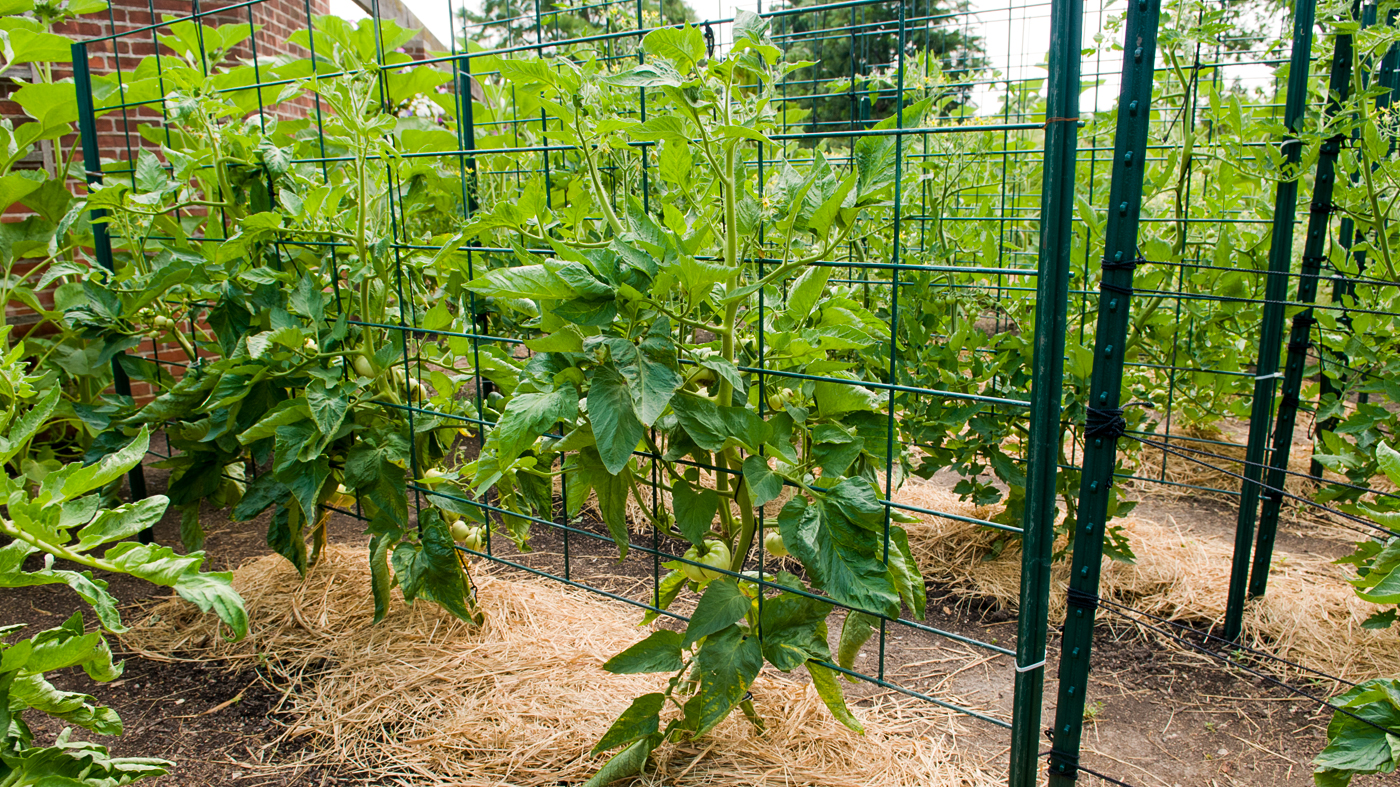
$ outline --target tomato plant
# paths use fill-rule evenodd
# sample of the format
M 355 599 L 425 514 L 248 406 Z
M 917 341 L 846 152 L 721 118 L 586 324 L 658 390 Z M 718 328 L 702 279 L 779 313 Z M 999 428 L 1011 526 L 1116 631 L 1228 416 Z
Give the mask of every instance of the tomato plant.
M 735 23 L 736 43 L 725 59 L 708 59 L 702 33 L 691 27 L 653 31 L 643 41 L 646 63 L 615 73 L 594 59 L 500 60 L 495 64 L 515 92 L 559 121 L 543 135 L 578 153 L 570 177 L 552 182 L 562 198 L 552 200 L 538 179 L 485 207 L 466 227 L 463 235 L 516 246 L 516 261 L 481 274 L 464 285 L 530 330 L 530 355 L 477 459 L 459 470 L 464 491 L 509 511 L 538 516 L 551 510 L 551 492 L 540 481 L 562 471 L 573 515 L 591 491 L 622 554 L 629 546 L 625 504 L 646 480 L 642 461 L 658 462 L 674 507 L 654 515 L 653 526 L 692 545 L 661 582 L 657 605 L 664 609 L 687 586 L 704 592 L 685 632 L 659 631 L 605 665 L 614 672 L 674 672 L 667 692 L 640 697 L 598 745 L 598 752 L 625 747 L 595 779 L 598 784 L 639 768 L 654 747 L 674 735 L 704 735 L 738 706 L 758 724 L 746 691 L 765 662 L 785 671 L 806 666 L 833 714 L 854 727 L 829 663 L 825 620 L 833 607 L 811 591 L 858 610 L 895 618 L 904 604 L 922 615 L 924 589 L 902 528 L 890 522 L 876 489 L 891 462 L 888 405 L 846 362 L 881 344 L 880 321 L 849 288 L 830 284 L 832 251 L 868 231 L 861 214 L 884 209 L 895 181 L 893 142 L 874 138 L 855 143 L 856 166 L 843 174 L 817 153 L 808 162 L 788 159 L 789 148 L 765 136 L 782 121 L 771 103 L 772 87 L 800 63 L 784 63 L 760 17 L 742 13 Z M 758 561 L 759 508 L 779 498 L 787 487 L 796 491 L 777 517 L 778 543 L 803 564 L 807 579 L 746 569 Z M 635 195 L 615 203 L 607 179 L 634 177 L 638 157 L 656 164 L 649 211 Z M 507 534 L 522 546 L 528 541 L 528 516 L 503 517 Z M 515 238 L 549 244 L 551 256 L 525 252 Z M 648 96 L 645 120 L 636 113 L 640 90 Z M 777 261 L 761 263 L 765 246 L 780 250 Z M 926 102 L 909 110 L 911 120 L 927 109 Z
M 62 783 L 101 786 L 164 774 L 171 763 L 151 758 L 109 757 L 104 746 L 71 740 L 66 728 L 50 746 L 37 746 L 21 712 L 32 709 L 99 734 L 120 735 L 121 718 L 88 695 L 58 689 L 45 678 L 45 673 L 80 666 L 93 681 L 112 681 L 122 674 L 122 665 L 114 662 L 104 634 L 126 632 L 107 581 L 92 572 L 129 575 L 175 590 L 179 596 L 221 617 L 236 638 L 246 635 L 248 622 L 242 599 L 231 586 L 231 574 L 200 572 L 204 553 L 178 554 L 167 547 L 126 540 L 162 517 L 168 500 L 161 495 L 114 507 L 107 502 L 107 489 L 146 455 L 147 437 L 144 433 L 128 445 L 93 464 L 68 463 L 48 473 L 37 483 L 22 475 L 0 475 L 5 511 L 0 517 L 0 532 L 8 541 L 0 550 L 0 587 L 11 588 L 50 584 L 66 584 L 94 610 L 101 630 L 86 632 L 82 612 L 76 612 L 60 626 L 8 644 L 2 642 L 23 629 L 25 625 L 0 625 L 0 784 Z M 0 464 L 10 464 L 50 424 L 60 396 L 56 387 L 39 394 L 41 378 L 25 373 L 23 342 L 12 346 L 0 360 L 0 432 Z M 26 569 L 26 558 L 42 554 L 43 563 Z

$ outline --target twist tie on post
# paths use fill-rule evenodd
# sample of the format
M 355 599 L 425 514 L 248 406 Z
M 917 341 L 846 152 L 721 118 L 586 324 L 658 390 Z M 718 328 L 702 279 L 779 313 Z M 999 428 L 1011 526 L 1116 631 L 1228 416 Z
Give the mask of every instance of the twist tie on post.
M 1042 667 L 1046 665 L 1047 661 L 1046 659 L 1042 659 L 1041 661 L 1027 666 L 1016 666 L 1014 670 L 1018 673 L 1025 673 Z
M 1069 122 L 1078 123 L 1080 119 L 1077 115 L 1073 117 L 1050 117 L 1046 118 L 1044 125 L 1045 128 L 1049 128 L 1052 123 L 1062 123 Z
M 1067 590 L 1067 601 L 1070 606 L 1087 610 L 1096 610 L 1098 606 L 1098 596 L 1078 589 L 1070 586 Z
M 1099 438 L 1106 437 L 1114 439 L 1124 434 L 1128 423 L 1123 417 L 1123 408 L 1103 408 L 1087 407 L 1086 435 L 1091 438 Z
M 1074 779 L 1078 770 L 1078 753 L 1068 752 L 1052 748 L 1049 754 L 1049 760 L 1052 770 L 1058 775 Z
M 711 25 L 711 21 L 706 20 L 703 25 L 705 44 L 706 45 L 707 59 L 713 58 L 715 43 L 715 34 Z
M 1304 340 L 1302 341 L 1290 341 L 1286 347 L 1289 353 L 1304 353 L 1312 347 L 1310 340 Z
M 1148 261 L 1141 257 L 1124 258 L 1122 252 L 1118 252 L 1112 257 L 1105 256 L 1101 263 L 1101 270 L 1105 272 L 1116 270 L 1125 270 L 1132 273 L 1139 264 L 1143 264 Z M 1135 292 L 1130 285 L 1122 285 L 1109 282 L 1101 279 L 1100 286 L 1100 292 L 1111 292 L 1130 297 Z
M 1146 259 L 1141 257 L 1125 259 L 1115 259 L 1106 257 L 1101 263 L 1101 270 L 1124 270 L 1133 271 L 1138 265 L 1148 263 Z
M 1272 373 L 1263 375 L 1257 375 L 1254 377 L 1255 381 L 1262 381 L 1277 378 L 1281 378 L 1284 376 L 1282 371 L 1277 371 Z
M 1309 210 L 1310 214 L 1329 214 L 1336 208 L 1331 202 L 1319 202 L 1317 203 L 1311 203 Z

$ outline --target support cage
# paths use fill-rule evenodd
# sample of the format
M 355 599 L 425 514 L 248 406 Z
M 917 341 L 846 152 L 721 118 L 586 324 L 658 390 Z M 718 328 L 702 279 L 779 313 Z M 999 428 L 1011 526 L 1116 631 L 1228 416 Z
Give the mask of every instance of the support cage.
M 695 234 L 682 209 L 708 190 L 701 161 L 665 134 L 587 149 L 560 141 L 567 120 L 536 88 L 565 59 L 617 75 L 647 62 L 646 35 L 689 25 L 702 32 L 706 59 L 724 59 L 759 26 L 791 71 L 770 89 L 774 129 L 745 137 L 737 167 L 753 198 L 741 261 L 746 286 L 727 294 L 753 335 L 729 368 L 765 420 L 837 412 L 856 396 L 862 416 L 821 444 L 828 466 L 878 485 L 885 559 L 900 516 L 924 515 L 969 522 L 1023 556 L 1014 646 L 921 622 L 908 604 L 894 615 L 757 578 L 765 593 L 792 592 L 873 619 L 874 660 L 824 667 L 1007 730 L 1009 785 L 1033 786 L 1047 747 L 1053 785 L 1088 769 L 1078 761 L 1101 563 L 1132 554 L 1112 519 L 1131 509 L 1123 484 L 1158 484 L 1239 498 L 1239 521 L 1223 638 L 1237 640 L 1248 596 L 1264 594 L 1281 510 L 1291 499 L 1298 412 L 1317 414 L 1319 453 L 1336 453 L 1338 401 L 1364 408 L 1384 383 L 1347 364 L 1358 340 L 1390 328 L 1392 279 L 1373 273 L 1386 230 L 1358 204 L 1367 133 L 1348 94 L 1387 108 L 1397 84 L 1393 51 L 1378 60 L 1352 50 L 1369 25 L 1394 26 L 1394 5 L 1293 3 L 1284 16 L 1268 3 L 1137 0 L 1090 8 L 1078 0 L 978 4 L 881 0 L 757 5 L 738 18 L 693 19 L 680 4 L 639 0 L 495 5 L 492 19 L 457 13 L 448 52 L 405 53 L 406 35 L 374 13 L 358 27 L 313 13 L 312 5 L 253 0 L 159 15 L 73 46 L 83 152 L 89 183 L 148 193 L 166 179 L 212 178 L 210 164 L 180 157 L 193 139 L 270 140 L 232 182 L 209 182 L 213 192 L 239 195 L 243 208 L 162 203 L 144 225 L 93 211 L 96 258 L 120 280 L 181 267 L 188 357 L 174 359 L 169 345 L 127 346 L 114 362 L 118 395 L 151 384 L 145 422 L 166 425 L 174 502 L 197 501 L 236 465 L 250 497 L 268 466 L 256 449 L 233 460 L 179 424 L 181 383 L 216 358 L 275 351 L 282 329 L 328 353 L 349 336 L 377 336 L 368 363 L 399 368 L 375 406 L 401 429 L 403 510 L 366 495 L 312 495 L 318 508 L 362 519 L 373 534 L 394 513 L 406 528 L 446 514 L 489 525 L 469 556 L 556 580 L 683 623 L 686 616 L 670 607 L 687 544 L 664 527 L 677 504 L 672 475 L 743 477 L 749 471 L 677 455 L 658 421 L 626 464 L 621 536 L 599 480 L 570 492 L 582 451 L 541 451 L 543 486 L 481 492 L 451 468 L 479 461 L 533 360 L 567 351 L 547 312 L 463 286 L 487 273 L 562 256 L 559 228 L 606 218 L 569 214 L 591 173 L 635 234 Z M 897 638 L 955 641 L 993 657 L 1014 697 L 1004 708 L 968 708 L 903 677 L 887 646 Z M 848 180 L 891 187 L 801 267 L 792 266 L 794 227 L 808 191 Z M 384 123 L 374 155 L 355 150 L 337 84 L 367 80 Z M 359 199 L 381 206 L 368 242 L 318 219 L 308 200 L 342 199 L 359 172 Z M 980 518 L 901 502 L 902 483 L 935 476 L 994 513 Z M 317 522 L 297 524 L 284 495 L 268 537 L 286 555 Z M 1051 593 L 1068 597 L 1060 656 L 1046 653 Z M 666 324 L 668 343 L 720 346 L 725 339 L 682 321 Z M 185 100 L 202 89 L 231 107 L 216 131 Z M 1059 666 L 1051 745 L 1041 739 L 1045 671 Z M 640 126 L 657 118 L 654 86 L 638 86 L 626 113 Z M 236 286 L 266 311 L 233 315 L 222 298 Z M 309 375 L 306 386 L 354 385 L 348 359 L 339 380 Z M 782 565 L 759 549 L 742 570 L 765 572 Z M 1069 587 L 1051 587 L 1054 560 L 1071 560 Z M 353 452 L 344 465 L 305 470 L 318 480 L 352 472 Z M 680 375 L 701 373 L 708 354 L 680 356 Z M 258 346 L 225 341 L 250 325 L 263 327 Z M 782 515 L 758 507 L 758 544 Z M 1224 471 L 1203 485 L 1182 471 L 1198 465 Z M 273 15 L 301 14 L 290 44 Z M 277 405 L 265 395 L 239 417 L 261 417 Z M 1214 428 L 1226 416 L 1243 424 L 1239 438 Z M 790 326 L 793 300 L 807 298 L 803 324 Z M 821 269 L 820 299 L 802 285 Z M 295 290 L 308 271 L 325 286 Z M 822 187 L 789 173 L 818 171 Z M 530 531 L 531 552 L 509 537 Z M 698 270 L 718 258 L 691 252 Z

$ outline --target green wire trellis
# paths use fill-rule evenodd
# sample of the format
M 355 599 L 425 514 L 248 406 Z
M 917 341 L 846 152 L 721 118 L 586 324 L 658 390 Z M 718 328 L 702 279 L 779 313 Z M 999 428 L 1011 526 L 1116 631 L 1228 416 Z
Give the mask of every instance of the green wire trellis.
M 883 380 L 860 380 L 885 399 L 883 507 L 967 522 L 1022 538 L 1021 595 L 1014 649 L 902 617 L 880 617 L 874 672 L 827 665 L 844 674 L 1012 730 L 1008 784 L 1027 787 L 1037 781 L 1054 531 L 1067 485 L 1079 488 L 1070 603 L 1053 733 L 1052 783 L 1069 783 L 1077 767 L 1094 616 L 1093 607 L 1114 479 L 1160 483 L 1241 497 L 1227 639 L 1238 637 L 1259 493 L 1281 487 L 1294 415 L 1274 412 L 1274 370 L 1283 347 L 1283 316 L 1295 306 L 1365 313 L 1346 297 L 1357 281 L 1339 275 L 1332 304 L 1314 304 L 1322 251 L 1311 245 L 1295 272 L 1291 244 L 1298 180 L 1284 180 L 1271 218 L 1229 204 L 1208 215 L 1172 216 L 1143 204 L 1143 171 L 1180 153 L 1182 135 L 1199 121 L 1208 125 L 1200 145 L 1256 156 L 1280 142 L 1296 164 L 1303 145 L 1279 140 L 1228 140 L 1210 100 L 1233 72 L 1285 63 L 1278 52 L 1224 36 L 1197 45 L 1187 68 L 1154 52 L 1159 31 L 1197 9 L 1242 7 L 1234 1 L 1163 8 L 1157 0 L 1130 0 L 1119 52 L 1103 46 L 1082 54 L 1086 19 L 1101 27 L 1105 11 L 1067 0 L 984 9 L 946 8 L 932 1 L 851 0 L 756 9 L 773 25 L 773 40 L 789 53 L 844 53 L 838 71 L 817 63 L 783 81 L 778 106 L 796 118 L 771 139 L 824 153 L 832 166 L 850 166 L 856 140 L 891 136 L 895 149 L 896 189 L 880 260 L 856 242 L 813 264 L 834 268 L 832 282 L 857 288 L 887 322 Z M 496 76 L 476 64 L 495 57 L 594 54 L 604 62 L 635 63 L 644 33 L 673 22 L 658 5 L 628 0 L 563 7 L 533 1 L 505 11 L 509 18 L 453 32 L 450 51 L 398 66 L 379 54 L 381 101 L 389 108 L 413 97 L 391 95 L 386 72 L 427 64 L 450 71 L 456 151 L 406 153 L 402 160 L 428 159 L 460 177 L 462 221 L 474 217 L 482 199 L 506 199 L 538 175 L 548 202 L 553 179 L 572 169 L 572 147 L 525 140 L 559 122 L 544 110 L 526 115 L 513 94 L 508 105 L 484 107 L 473 97 L 474 83 Z M 1253 403 L 1241 488 L 1216 489 L 1171 481 L 1161 467 L 1120 465 L 1115 434 L 1103 421 L 1136 393 L 1123 387 L 1130 375 L 1165 377 L 1166 388 L 1147 433 L 1174 445 L 1224 449 L 1228 441 L 1171 432 L 1190 381 L 1211 380 L 1221 402 Z M 895 456 L 911 448 L 937 453 L 940 418 L 964 416 L 998 423 L 1016 440 L 1006 459 L 1026 477 L 1020 526 L 897 502 Z M 572 517 L 562 504 L 555 516 L 531 516 L 409 482 L 415 516 L 427 497 L 478 510 L 484 519 L 515 517 L 549 530 L 562 553 L 561 567 L 501 548 L 488 532 L 480 557 L 663 615 L 685 619 L 660 606 L 661 562 L 680 556 L 657 530 L 628 539 L 632 553 L 651 567 L 645 596 L 602 587 L 577 561 L 613 539 L 594 522 Z M 917 321 L 966 318 L 955 296 L 984 298 L 998 335 L 1011 324 L 1034 323 L 1027 369 L 963 391 L 923 366 L 907 345 Z M 895 631 L 946 639 L 1009 658 L 1015 689 L 1010 717 L 960 705 L 900 681 L 888 651 Z M 383 405 L 401 415 L 410 439 L 424 420 L 473 427 L 478 451 L 492 426 L 482 354 L 518 351 L 525 339 L 481 321 L 473 332 L 429 328 L 412 308 L 395 323 L 348 319 L 349 324 L 395 335 L 405 381 L 426 381 L 416 348 L 427 341 L 457 341 L 476 372 L 470 403 L 457 413 L 409 402 Z M 263 0 L 205 9 L 196 1 L 189 16 L 139 27 L 73 46 L 88 180 L 135 176 L 135 143 L 127 133 L 128 164 L 98 165 L 97 113 L 168 120 L 165 99 L 94 104 L 88 60 L 95 44 L 150 38 L 160 68 L 156 32 L 179 21 L 256 22 Z M 983 63 L 974 50 L 939 59 L 930 42 L 975 41 L 978 17 L 993 12 L 1023 24 L 1044 23 L 1049 55 L 1041 77 L 1014 63 Z M 1194 280 L 1196 273 L 1240 272 L 1203 256 L 1222 231 L 1273 232 L 1272 257 L 1246 295 L 1220 294 Z M 1249 112 L 1282 114 L 1282 125 L 1295 134 L 1304 111 L 1323 102 L 1313 53 L 1314 1 L 1298 0 L 1286 107 L 1256 101 Z M 1257 327 L 1240 331 L 1259 354 L 1254 370 L 1201 344 L 1202 326 L 1243 305 L 1261 309 Z M 387 161 L 396 279 L 400 303 L 412 304 L 404 255 L 439 250 L 406 236 L 401 162 Z M 629 148 L 634 161 L 607 166 L 619 202 L 636 195 L 649 213 L 658 188 L 652 144 Z M 1172 310 L 1169 334 L 1149 361 L 1126 358 L 1131 304 Z M 738 367 L 763 389 L 771 378 L 854 385 L 841 377 L 771 368 L 766 361 L 763 290 L 748 305 L 758 315 L 757 363 Z M 1290 340 L 1281 400 L 1297 408 L 1306 360 L 1305 333 Z M 951 108 L 913 128 L 904 126 L 904 108 L 919 91 L 942 91 Z M 1253 557 L 1257 593 L 1263 593 L 1278 505 L 1271 497 Z M 466 249 L 468 274 L 497 265 L 516 250 L 473 241 Z M 1148 236 L 1176 229 L 1182 242 L 1176 260 L 1144 257 Z M 314 124 L 323 156 L 293 163 L 327 165 L 349 157 L 325 154 L 323 106 L 319 96 L 301 109 Z M 1109 102 L 1080 107 L 1081 85 L 1096 80 L 1121 91 L 1110 123 Z M 1002 110 L 970 119 L 957 111 L 980 91 L 1001 91 Z M 746 164 L 761 186 L 780 159 L 757 144 Z M 746 259 L 760 278 L 783 257 L 759 229 L 761 253 Z M 1186 165 L 1183 197 L 1188 204 L 1219 185 Z M 701 20 L 717 56 L 726 52 L 731 19 Z M 639 451 L 649 477 L 651 506 L 661 505 L 659 455 Z M 115 264 L 105 225 L 96 223 L 94 256 L 110 270 Z M 293 81 L 256 76 L 255 83 L 228 88 L 263 95 Z M 1158 72 L 1180 96 L 1150 110 Z M 1087 350 L 1090 372 L 1066 379 L 1067 358 Z M 940 173 L 905 191 L 901 167 Z M 1377 74 L 1383 85 L 1395 82 L 1395 58 L 1388 55 Z M 1065 446 L 1063 429 L 1088 417 L 1089 428 Z M 460 304 L 474 318 L 488 313 L 476 295 Z M 950 196 L 947 180 L 987 177 Z M 1329 237 L 1328 217 L 1314 210 L 1317 238 Z M 1355 230 L 1344 220 L 1339 241 L 1349 247 Z M 1080 201 L 1107 215 L 1087 222 Z M 1364 20 L 1377 20 L 1375 5 L 1357 6 Z M 118 362 L 117 394 L 131 392 Z M 144 478 L 133 472 L 133 495 L 144 495 Z M 991 239 L 975 249 L 966 240 L 977 232 Z M 997 350 L 978 347 L 971 357 L 991 359 Z M 646 120 L 646 94 L 639 90 L 639 119 Z M 493 46 L 467 48 L 458 34 Z M 918 434 L 899 419 L 928 422 Z M 933 331 L 926 342 L 949 342 L 953 337 Z M 344 242 L 323 242 L 332 259 Z

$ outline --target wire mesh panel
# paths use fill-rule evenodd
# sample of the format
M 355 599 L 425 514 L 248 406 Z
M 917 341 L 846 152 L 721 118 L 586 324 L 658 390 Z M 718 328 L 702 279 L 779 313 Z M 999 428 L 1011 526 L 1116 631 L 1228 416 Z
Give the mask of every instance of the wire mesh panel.
M 302 568 L 316 561 L 331 509 L 354 513 L 368 526 L 381 615 L 391 585 L 471 618 L 469 584 L 447 547 L 582 585 L 682 622 L 722 591 L 753 598 L 754 611 L 695 636 L 717 643 L 731 630 L 793 640 L 762 655 L 781 669 L 805 666 L 837 716 L 849 719 L 834 678 L 842 672 L 1009 728 L 1007 708 L 963 707 L 904 675 L 913 650 L 893 643 L 944 639 L 1010 658 L 1011 648 L 922 622 L 926 594 L 903 524 L 936 511 L 900 500 L 904 480 L 954 466 L 969 498 L 999 499 L 988 467 L 1017 490 L 1031 374 L 1025 368 L 1037 248 L 1039 137 L 1045 121 L 1031 72 L 1019 61 L 991 80 L 968 11 L 863 2 L 786 8 L 672 29 L 673 11 L 630 2 L 504 13 L 467 31 L 467 43 L 417 61 L 400 51 L 412 35 L 385 21 L 311 16 L 286 45 L 266 43 L 260 2 L 204 12 L 115 36 L 113 76 L 95 78 L 93 115 L 121 113 L 140 133 L 94 188 L 92 206 L 107 206 L 119 298 L 124 277 L 165 276 L 170 283 L 155 303 L 127 304 L 186 324 L 172 336 L 185 358 L 124 362 L 165 391 L 136 420 L 166 426 L 173 501 L 185 508 L 188 540 L 197 544 L 199 500 L 229 501 L 239 519 L 272 510 L 268 543 Z M 986 528 L 1017 536 L 1022 507 L 1013 505 Z M 125 56 L 121 42 L 152 34 L 162 49 Z M 116 330 L 116 320 L 93 314 L 92 330 Z M 1038 690 L 1017 703 L 1039 710 Z
M 626 468 L 625 504 L 611 504 L 587 463 L 605 462 L 603 436 L 595 434 L 600 456 L 559 457 L 565 509 L 537 507 L 531 528 L 561 519 L 562 577 L 582 582 L 577 555 L 632 528 L 629 560 L 653 572 L 635 601 L 669 609 L 699 552 L 687 548 L 717 515 L 716 536 L 736 532 L 740 551 L 775 537 L 805 563 L 814 585 L 847 607 L 841 640 L 852 649 L 827 664 L 884 687 L 952 705 L 896 677 L 904 665 L 890 659 L 891 643 L 912 636 L 945 637 L 1009 657 L 1011 649 L 921 623 L 922 592 L 902 615 L 860 602 L 820 567 L 819 552 L 835 542 L 802 544 L 805 503 L 842 478 L 871 485 L 885 537 L 872 556 L 904 553 L 901 516 L 945 513 L 899 501 L 904 479 L 957 465 L 968 496 L 991 502 L 1002 494 L 987 477 L 992 466 L 1019 492 L 1024 485 L 1014 433 L 1026 425 L 1029 341 L 1019 333 L 1033 311 L 1041 149 L 1035 144 L 1045 122 L 1025 66 L 1007 63 L 1009 93 L 979 116 L 971 97 L 986 81 L 967 15 L 886 3 L 847 3 L 814 8 L 780 7 L 755 17 L 705 22 L 681 59 L 654 37 L 654 51 L 605 32 L 606 47 L 544 39 L 540 54 L 598 60 L 598 69 L 639 90 L 621 110 L 605 97 L 602 125 L 634 131 L 630 143 L 579 137 L 581 122 L 556 94 L 589 91 L 559 60 L 518 63 L 487 51 L 468 58 L 485 97 L 473 105 L 472 161 L 481 226 L 515 231 L 478 247 L 482 266 L 509 266 L 559 254 L 585 265 L 609 266 L 582 243 L 573 255 L 561 248 L 586 220 L 625 227 L 655 265 L 693 254 L 698 269 L 675 273 L 687 294 L 667 311 L 666 341 L 680 346 L 681 389 L 671 401 L 677 419 L 644 423 L 643 450 Z M 664 81 L 642 84 L 632 59 L 685 66 L 730 55 L 738 62 L 752 41 L 765 39 L 786 66 L 778 84 L 765 84 L 758 68 L 730 78 L 745 81 L 734 104 L 754 95 L 766 106 L 747 120 L 759 133 L 693 123 L 673 104 L 653 103 Z M 699 414 L 684 411 L 692 379 L 722 402 L 746 403 L 779 432 L 741 463 L 717 459 L 725 440 L 697 434 Z M 566 339 L 547 313 L 503 307 L 505 275 L 488 284 L 490 320 L 524 332 L 529 350 L 589 350 L 601 344 L 621 367 L 633 351 L 586 331 Z M 733 177 L 735 215 L 714 217 L 741 231 L 709 239 L 696 221 L 719 199 L 710 187 Z M 766 497 L 753 522 L 732 528 L 726 495 Z M 719 285 L 727 294 L 716 311 L 694 310 L 688 298 Z M 1018 534 L 1022 508 L 1012 504 L 998 521 L 977 521 L 1001 533 Z M 754 571 L 785 565 L 756 552 L 730 569 Z M 745 264 L 737 280 L 698 267 L 737 259 Z M 575 504 L 568 490 L 582 485 L 598 494 L 598 509 Z M 710 135 L 743 135 L 723 162 Z M 506 558 L 548 572 L 557 554 Z M 871 635 L 874 660 L 856 666 L 854 648 Z M 608 203 L 571 217 L 590 190 Z M 983 721 L 1008 726 L 1007 717 L 960 707 Z M 643 367 L 657 321 L 639 341 Z M 762 582 L 767 600 L 792 591 Z M 532 156 L 534 180 L 522 171 L 522 152 Z M 489 432 L 479 445 L 489 459 Z

